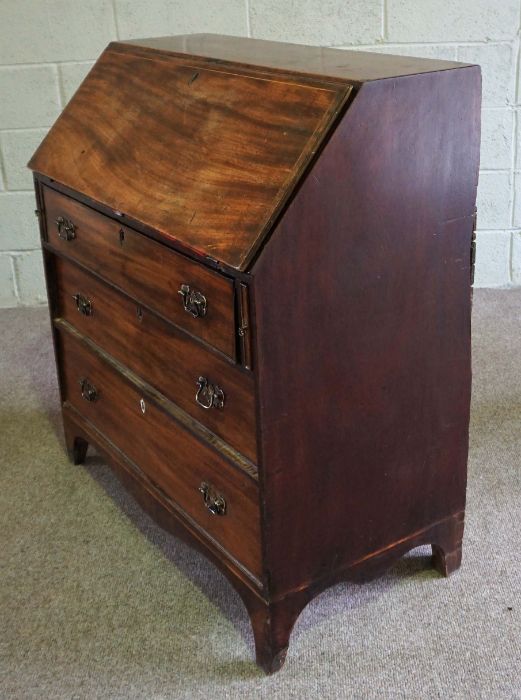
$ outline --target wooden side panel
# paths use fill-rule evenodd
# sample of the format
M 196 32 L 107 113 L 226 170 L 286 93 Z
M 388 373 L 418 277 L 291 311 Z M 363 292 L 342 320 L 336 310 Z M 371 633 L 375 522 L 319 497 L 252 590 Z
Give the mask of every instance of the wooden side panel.
M 260 420 L 260 479 L 263 487 L 265 546 L 272 595 L 276 597 L 314 581 L 332 578 L 336 571 L 464 509 L 471 377 L 470 348 L 470 251 L 479 157 L 480 72 L 478 66 L 365 84 L 315 164 L 253 268 Z
M 320 141 L 350 88 L 344 84 L 299 79 L 293 76 L 247 74 L 236 67 L 209 66 L 207 61 L 154 54 L 144 56 L 127 46 L 111 45 L 102 55 L 28 164 L 32 169 L 153 228 L 190 251 L 242 270 Z

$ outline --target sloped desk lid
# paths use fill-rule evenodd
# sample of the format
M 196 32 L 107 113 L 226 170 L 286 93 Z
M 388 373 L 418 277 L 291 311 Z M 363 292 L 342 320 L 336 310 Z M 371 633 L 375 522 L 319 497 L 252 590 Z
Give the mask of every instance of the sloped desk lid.
M 108 46 L 29 162 L 30 168 L 142 223 L 179 242 L 181 247 L 240 270 L 245 270 L 348 95 L 351 87 L 343 80 L 313 78 L 165 51 L 156 51 L 129 44 L 113 43 Z

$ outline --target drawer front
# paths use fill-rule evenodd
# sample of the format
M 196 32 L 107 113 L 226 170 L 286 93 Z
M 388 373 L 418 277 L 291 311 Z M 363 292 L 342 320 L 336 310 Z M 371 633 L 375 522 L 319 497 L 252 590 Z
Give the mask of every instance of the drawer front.
M 78 261 L 189 332 L 215 347 L 234 360 L 236 356 L 234 298 L 233 281 L 179 254 L 165 246 L 78 202 L 44 186 L 44 202 L 48 243 L 56 250 Z
M 165 493 L 174 501 L 209 535 L 218 542 L 235 558 L 256 576 L 260 576 L 260 515 L 257 483 L 245 473 L 235 468 L 214 450 L 201 442 L 122 377 L 118 372 L 79 341 L 65 332 L 59 332 L 58 337 L 61 366 L 63 397 L 105 436 L 118 447 Z
M 254 390 L 252 374 L 242 370 L 204 347 L 192 338 L 87 272 L 57 256 L 55 262 L 58 304 L 58 314 L 178 405 L 185 411 L 255 463 L 256 457 Z M 196 400 L 199 377 L 205 378 L 210 385 L 220 387 L 224 396 L 222 408 L 214 405 L 207 408 L 209 397 L 202 392 Z

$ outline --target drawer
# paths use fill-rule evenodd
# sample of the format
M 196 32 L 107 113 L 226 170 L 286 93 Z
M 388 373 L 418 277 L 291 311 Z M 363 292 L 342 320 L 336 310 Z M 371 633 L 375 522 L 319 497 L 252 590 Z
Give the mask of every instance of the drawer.
M 244 472 L 233 466 L 214 449 L 200 441 L 105 361 L 67 332 L 61 330 L 58 334 L 58 347 L 61 357 L 62 386 L 63 398 L 143 471 L 162 491 L 176 503 L 212 538 L 253 574 L 260 576 L 261 569 L 260 538 L 260 514 L 257 482 Z
M 239 368 L 221 356 L 207 349 L 191 337 L 120 292 L 63 258 L 55 257 L 55 264 L 58 306 L 58 314 L 99 345 L 107 352 L 136 373 L 188 413 L 252 461 L 256 462 L 254 386 L 252 374 Z M 199 378 L 206 379 L 209 387 L 214 385 L 223 392 L 223 407 L 211 404 L 208 391 L 200 391 L 198 399 Z
M 235 360 L 236 354 L 236 342 L 233 281 L 177 253 L 166 246 L 48 187 L 43 187 L 43 194 L 46 224 L 47 242 L 56 250 L 76 260 L 176 324 Z

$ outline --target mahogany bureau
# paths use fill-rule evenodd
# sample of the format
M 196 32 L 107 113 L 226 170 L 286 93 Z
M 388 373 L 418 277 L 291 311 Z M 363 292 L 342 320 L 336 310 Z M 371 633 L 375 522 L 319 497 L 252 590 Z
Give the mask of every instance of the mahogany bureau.
M 472 255 L 479 154 L 481 81 L 479 66 L 291 45 L 208 34 L 110 43 L 30 161 L 36 192 L 68 454 L 76 465 L 85 459 L 88 443 L 96 447 L 143 506 L 162 525 L 199 549 L 224 572 L 244 601 L 253 625 L 258 663 L 269 673 L 283 665 L 292 627 L 304 606 L 322 590 L 341 580 L 366 580 L 382 572 L 406 552 L 420 544 L 432 544 L 434 565 L 445 576 L 461 564 L 471 378 L 470 339 Z

